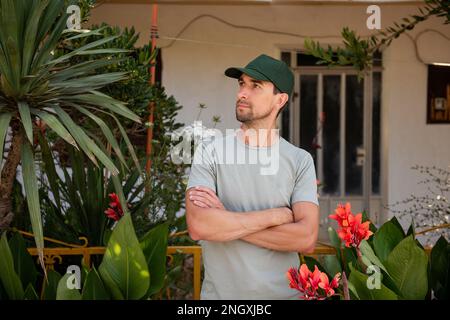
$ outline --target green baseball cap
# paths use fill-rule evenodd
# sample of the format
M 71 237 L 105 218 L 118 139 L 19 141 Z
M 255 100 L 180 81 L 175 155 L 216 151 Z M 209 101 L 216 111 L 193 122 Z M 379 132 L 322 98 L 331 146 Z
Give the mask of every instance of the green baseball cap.
M 294 76 L 292 72 L 285 62 L 273 58 L 264 54 L 262 54 L 247 64 L 244 68 L 232 67 L 225 70 L 225 75 L 229 77 L 239 79 L 243 73 L 257 80 L 265 81 L 269 81 L 273 83 L 275 87 L 283 93 L 287 93 L 290 97 L 293 90 L 294 82 Z

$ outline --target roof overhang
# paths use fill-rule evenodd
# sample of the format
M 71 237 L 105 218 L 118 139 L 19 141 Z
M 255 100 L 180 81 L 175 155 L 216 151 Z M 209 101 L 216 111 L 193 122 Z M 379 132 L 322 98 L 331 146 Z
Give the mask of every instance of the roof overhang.
M 103 0 L 102 4 L 110 3 L 125 4 L 165 4 L 188 5 L 325 5 L 362 5 L 385 4 L 407 5 L 414 4 L 425 4 L 425 1 L 411 0 L 338 0 Z

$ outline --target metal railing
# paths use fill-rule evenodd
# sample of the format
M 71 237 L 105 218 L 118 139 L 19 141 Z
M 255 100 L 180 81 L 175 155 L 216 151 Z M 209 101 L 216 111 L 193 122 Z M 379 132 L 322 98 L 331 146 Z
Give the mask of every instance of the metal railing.
M 88 240 L 84 237 L 78 238 L 85 243 L 81 245 L 73 244 L 46 237 L 44 237 L 45 240 L 52 243 L 65 246 L 66 247 L 57 247 L 53 248 L 47 247 L 43 249 L 44 257 L 44 262 L 46 270 L 54 270 L 56 264 L 62 264 L 64 256 L 83 256 L 83 264 L 88 267 L 91 267 L 91 257 L 95 255 L 102 255 L 106 252 L 106 247 L 88 247 Z M 201 281 L 201 272 L 202 268 L 201 261 L 202 251 L 201 246 L 168 246 L 167 251 L 167 255 L 170 261 L 172 260 L 174 254 L 180 254 L 193 255 L 193 297 L 196 301 L 200 299 Z M 316 257 L 320 255 L 330 255 L 335 254 L 335 249 L 327 244 L 320 243 L 315 249 L 313 253 L 307 256 L 311 256 Z M 27 248 L 28 252 L 33 256 L 38 256 L 38 252 L 37 248 Z M 25 236 L 33 237 L 33 234 L 22 231 L 17 231 Z M 170 291 L 166 291 L 167 298 L 170 298 Z M 181 235 L 178 233 L 171 236 Z

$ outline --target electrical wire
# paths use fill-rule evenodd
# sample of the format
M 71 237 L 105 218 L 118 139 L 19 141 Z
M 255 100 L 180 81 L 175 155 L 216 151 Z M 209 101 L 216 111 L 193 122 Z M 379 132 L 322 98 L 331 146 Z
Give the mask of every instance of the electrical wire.
M 433 32 L 438 34 L 445 38 L 448 41 L 450 41 L 450 37 L 439 31 L 434 29 L 425 29 L 420 32 L 414 37 L 407 33 L 404 34 L 413 42 L 413 43 L 415 51 L 415 54 L 418 61 L 424 64 L 428 64 L 422 59 L 419 50 L 418 41 L 421 36 L 428 32 Z
M 280 31 L 269 30 L 255 27 L 251 26 L 234 24 L 216 16 L 208 14 L 202 14 L 192 19 L 180 30 L 176 36 L 171 38 L 166 36 L 159 38 L 164 39 L 172 39 L 172 41 L 167 45 L 159 47 L 162 49 L 167 49 L 174 45 L 175 42 L 180 40 L 183 41 L 191 41 L 193 42 L 197 40 L 184 39 L 180 37 L 190 26 L 199 20 L 205 18 L 209 18 L 220 22 L 231 27 L 239 29 L 251 30 L 264 33 L 280 35 L 295 37 L 300 38 L 312 38 L 316 39 L 327 38 L 341 38 L 341 35 L 326 35 L 310 36 L 302 34 Z M 362 38 L 367 38 L 371 36 L 369 35 L 365 36 L 362 36 Z M 209 43 L 211 42 L 204 41 L 200 41 L 203 43 Z M 228 43 L 223 45 L 229 45 Z M 242 44 L 237 46 L 243 46 Z M 216 43 L 211 43 L 212 44 L 218 44 Z

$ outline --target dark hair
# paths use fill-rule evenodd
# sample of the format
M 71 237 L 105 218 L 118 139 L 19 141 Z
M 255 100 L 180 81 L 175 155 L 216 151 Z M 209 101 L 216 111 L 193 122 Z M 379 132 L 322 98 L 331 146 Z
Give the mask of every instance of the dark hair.
M 274 84 L 273 91 L 274 96 L 275 95 L 281 93 L 281 92 Z
M 282 93 L 274 84 L 273 93 L 274 95 Z M 279 114 L 283 111 L 288 103 L 288 100 L 284 105 L 278 112 L 276 118 L 278 118 Z

